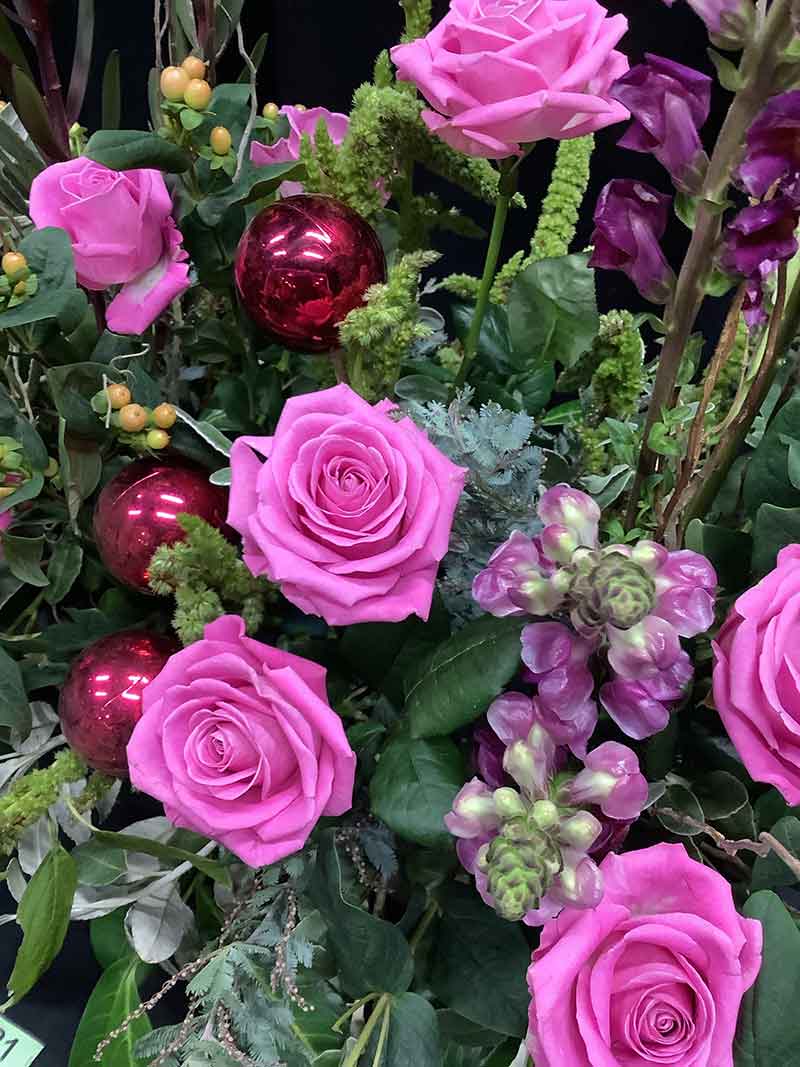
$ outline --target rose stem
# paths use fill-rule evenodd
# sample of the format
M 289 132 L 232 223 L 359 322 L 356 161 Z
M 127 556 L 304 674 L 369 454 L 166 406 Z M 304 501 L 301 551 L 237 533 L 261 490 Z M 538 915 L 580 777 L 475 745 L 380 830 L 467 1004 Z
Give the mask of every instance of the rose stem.
M 730 107 L 710 160 L 707 173 L 698 201 L 694 231 L 679 275 L 674 293 L 665 315 L 666 334 L 645 422 L 638 468 L 631 492 L 625 524 L 630 528 L 635 520 L 641 487 L 645 477 L 653 471 L 655 458 L 648 444 L 648 438 L 663 409 L 670 407 L 682 357 L 704 296 L 704 282 L 712 262 L 714 249 L 720 234 L 725 194 L 748 127 L 772 92 L 775 69 L 778 65 L 776 51 L 789 27 L 791 0 L 775 0 L 769 11 L 762 31 L 744 52 L 740 68 L 744 83 Z
M 507 218 L 511 201 L 516 191 L 517 179 L 516 158 L 503 160 L 500 164 L 500 178 L 493 222 L 483 274 L 473 315 L 464 345 L 463 359 L 453 386 L 454 392 L 464 385 L 477 350 L 482 324 L 488 307 L 492 285 L 494 280 Z

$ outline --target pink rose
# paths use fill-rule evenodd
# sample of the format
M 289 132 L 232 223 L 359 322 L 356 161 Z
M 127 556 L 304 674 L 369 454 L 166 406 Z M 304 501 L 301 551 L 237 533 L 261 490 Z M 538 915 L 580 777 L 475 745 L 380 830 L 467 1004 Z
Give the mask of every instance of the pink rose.
M 773 784 L 792 806 L 800 803 L 800 544 L 791 544 L 779 553 L 777 567 L 756 585 L 737 599 L 713 646 L 716 661 L 713 676 L 714 701 L 725 727 L 749 773 L 757 781 Z
M 289 135 L 270 145 L 265 145 L 259 142 L 253 142 L 251 146 L 251 161 L 258 166 L 291 162 L 300 159 L 301 138 L 306 133 L 314 143 L 319 120 L 323 118 L 333 144 L 340 145 L 346 136 L 349 125 L 349 119 L 347 115 L 331 112 L 322 107 L 303 110 L 293 106 L 285 106 L 280 110 L 289 122 Z M 281 184 L 278 191 L 283 198 L 300 194 L 304 191 L 303 183 L 287 181 Z
M 733 1067 L 733 1043 L 742 996 L 755 981 L 761 965 L 762 927 L 757 921 L 738 916 L 729 884 L 718 872 L 691 859 L 682 845 L 661 844 L 641 851 L 607 856 L 601 866 L 605 882 L 605 896 L 594 910 L 567 909 L 545 926 L 527 978 L 532 997 L 528 1045 L 537 1067 L 667 1067 Z
M 117 172 L 83 157 L 49 166 L 33 180 L 30 195 L 30 214 L 37 228 L 60 227 L 70 234 L 78 283 L 90 290 L 102 290 L 119 284 L 123 287 L 107 308 L 107 323 L 110 330 L 125 334 L 142 334 L 166 307 L 189 286 L 187 254 L 181 247 L 182 238 L 171 216 L 172 201 L 160 171 L 145 169 Z
M 244 559 L 251 572 L 280 583 L 284 596 L 306 613 L 320 615 L 332 626 L 371 621 L 399 621 L 414 613 L 427 619 L 439 563 L 447 551 L 451 525 L 466 474 L 436 449 L 410 419 L 390 417 L 396 406 L 386 399 L 373 407 L 343 383 L 330 389 L 288 399 L 273 437 L 242 437 L 235 442 L 231 455 L 232 477 L 228 521 L 244 538 Z
M 401 80 L 413 82 L 434 109 L 421 112 L 427 127 L 454 148 L 469 155 L 501 159 L 521 152 L 523 145 L 546 138 L 575 138 L 628 118 L 628 110 L 609 96 L 611 85 L 629 69 L 625 55 L 613 49 L 628 28 L 624 15 L 607 16 L 607 10 L 594 0 L 451 0 L 449 14 L 425 37 L 394 47 L 391 54 Z
M 270 864 L 302 848 L 321 815 L 340 815 L 351 808 L 356 761 L 338 715 L 327 703 L 324 667 L 246 637 L 244 622 L 237 616 L 225 616 L 206 626 L 205 637 L 172 656 L 154 680 L 143 690 L 143 715 L 135 726 L 127 751 L 131 783 L 161 801 L 171 822 L 218 840 L 252 867 Z

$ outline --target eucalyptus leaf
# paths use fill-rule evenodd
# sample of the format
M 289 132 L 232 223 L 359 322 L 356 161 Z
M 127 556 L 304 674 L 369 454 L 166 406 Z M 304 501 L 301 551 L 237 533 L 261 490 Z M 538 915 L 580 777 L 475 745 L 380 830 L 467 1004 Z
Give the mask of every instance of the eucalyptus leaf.
M 177 885 L 162 885 L 152 893 L 142 897 L 128 911 L 125 922 L 126 933 L 138 956 L 145 962 L 153 964 L 160 963 L 168 959 L 176 952 L 188 930 L 192 927 L 194 920 L 193 911 L 183 902 Z
M 4 649 L 0 648 L 0 727 L 10 727 L 24 738 L 29 734 L 31 727 L 31 712 L 19 665 Z
M 125 852 L 120 848 L 112 847 L 91 839 L 84 844 L 80 845 L 73 850 L 72 856 L 76 864 L 79 884 L 100 887 L 109 885 L 116 881 L 126 871 Z
M 95 829 L 94 838 L 99 842 L 114 847 L 155 857 L 170 865 L 178 863 L 188 863 L 212 879 L 225 885 L 231 885 L 229 869 L 221 863 L 187 850 L 144 837 Z

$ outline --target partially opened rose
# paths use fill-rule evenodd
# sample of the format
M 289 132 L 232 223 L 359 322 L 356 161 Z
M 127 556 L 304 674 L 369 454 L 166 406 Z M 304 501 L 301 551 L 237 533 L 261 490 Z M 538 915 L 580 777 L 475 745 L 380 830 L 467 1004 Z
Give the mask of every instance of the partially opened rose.
M 736 601 L 714 644 L 715 662 L 713 678 L 714 701 L 727 731 L 750 775 L 757 781 L 773 784 L 791 805 L 800 804 L 800 544 L 786 546 L 779 554 L 776 568 Z
M 521 152 L 521 145 L 547 138 L 574 138 L 628 118 L 628 110 L 609 95 L 612 84 L 629 69 L 626 57 L 614 48 L 628 27 L 623 15 L 612 16 L 595 0 L 451 0 L 449 13 L 427 36 L 393 48 L 391 54 L 401 80 L 413 82 L 433 109 L 421 112 L 426 125 L 440 138 L 467 155 L 501 159 Z
M 279 584 L 284 595 L 306 613 L 321 615 L 331 626 L 370 621 L 399 621 L 414 613 L 427 619 L 439 563 L 448 549 L 449 534 L 466 473 L 436 449 L 410 419 L 392 417 L 394 406 L 388 399 L 372 407 L 345 384 L 327 390 L 288 399 L 273 437 L 239 437 L 231 454 L 232 478 L 228 522 L 244 536 L 244 560 L 253 574 L 264 574 Z
M 109 330 L 125 334 L 141 334 L 175 298 L 189 287 L 189 271 L 179 232 L 172 218 L 172 202 L 161 172 L 147 169 L 118 172 L 82 157 L 51 165 L 34 178 L 30 193 L 30 214 L 37 228 L 52 226 L 64 229 L 71 239 L 78 283 L 93 291 L 119 285 L 123 287 L 109 305 L 106 314 Z
M 340 815 L 351 808 L 355 761 L 338 714 L 328 705 L 324 667 L 246 637 L 242 619 L 228 615 L 206 626 L 205 637 L 172 656 L 157 677 L 143 690 L 143 715 L 137 723 L 127 749 L 130 778 L 136 787 L 160 800 L 171 822 L 219 841 L 252 867 L 270 864 L 302 848 L 321 815 Z
M 729 884 L 717 871 L 691 859 L 682 845 L 661 844 L 641 851 L 607 856 L 601 865 L 606 889 L 601 903 L 592 910 L 565 909 L 545 926 L 527 978 L 532 997 L 528 1045 L 537 1067 L 733 1067 L 732 1048 L 742 996 L 756 980 L 761 964 L 762 928 L 757 921 L 738 916 Z

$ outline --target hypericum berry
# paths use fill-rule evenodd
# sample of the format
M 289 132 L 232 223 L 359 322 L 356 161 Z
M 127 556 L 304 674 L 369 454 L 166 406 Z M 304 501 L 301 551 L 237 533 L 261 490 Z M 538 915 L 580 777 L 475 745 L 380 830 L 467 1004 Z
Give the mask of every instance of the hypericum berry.
M 131 404 L 132 399 L 130 389 L 126 386 L 122 384 L 113 384 L 108 386 L 106 390 L 109 403 L 112 409 L 119 410 Z
M 27 266 L 27 262 L 26 258 L 22 253 L 14 251 L 9 251 L 4 254 L 2 258 L 2 269 L 5 274 L 10 277 L 15 275 L 24 270 Z
M 192 55 L 185 57 L 181 65 L 183 69 L 187 74 L 190 79 L 201 79 L 205 78 L 206 70 L 206 63 L 199 57 Z
M 163 430 L 168 430 L 175 424 L 177 416 L 176 410 L 173 405 L 166 403 L 162 403 L 153 410 L 153 421 L 157 427 Z
M 307 110 L 307 109 L 306 105 L 300 104 L 296 104 L 295 106 L 295 110 L 302 112 Z
M 202 111 L 206 109 L 211 101 L 212 91 L 210 84 L 205 79 L 191 79 L 184 92 L 183 97 L 185 104 L 194 110 L 198 111 Z
M 160 87 L 162 94 L 168 101 L 179 102 L 183 100 L 186 91 L 191 81 L 189 74 L 182 67 L 168 66 L 162 72 L 160 80 Z
M 54 478 L 59 472 L 60 466 L 57 460 L 53 457 L 49 457 L 48 464 L 43 473 L 48 478 Z
M 146 411 L 140 404 L 130 403 L 122 408 L 119 413 L 119 420 L 121 428 L 125 431 L 131 433 L 136 433 L 143 430 L 148 420 L 148 416 Z
M 160 450 L 166 448 L 170 442 L 170 436 L 162 429 L 150 429 L 146 436 L 146 443 L 148 448 L 155 450 Z
M 279 106 L 275 102 L 270 102 L 265 104 L 262 110 L 263 117 L 270 120 L 273 120 L 277 118 L 280 112 Z
M 222 156 L 226 156 L 230 150 L 232 145 L 232 138 L 228 129 L 223 126 L 218 126 L 211 130 L 210 139 L 210 144 L 213 151 L 216 155 Z

